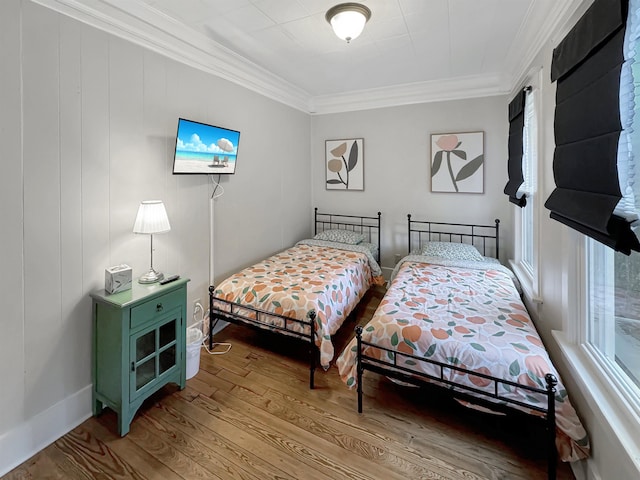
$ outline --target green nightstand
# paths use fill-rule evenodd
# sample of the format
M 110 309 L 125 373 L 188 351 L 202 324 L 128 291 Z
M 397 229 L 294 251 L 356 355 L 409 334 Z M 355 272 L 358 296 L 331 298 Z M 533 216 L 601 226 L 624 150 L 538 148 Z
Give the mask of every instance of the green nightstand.
M 131 290 L 109 295 L 103 290 L 90 293 L 93 303 L 93 414 L 99 416 L 105 404 L 117 413 L 119 434 L 124 437 L 129 431 L 129 426 L 136 412 L 146 398 L 168 383 L 174 382 L 183 390 L 186 379 L 186 324 L 187 280 L 182 278 L 165 285 L 154 284 L 144 285 L 134 282 Z

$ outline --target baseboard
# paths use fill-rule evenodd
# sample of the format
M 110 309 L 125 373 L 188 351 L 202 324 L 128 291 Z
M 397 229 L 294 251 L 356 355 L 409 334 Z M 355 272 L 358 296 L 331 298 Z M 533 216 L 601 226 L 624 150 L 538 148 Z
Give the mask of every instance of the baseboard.
M 4 475 L 76 427 L 87 419 L 91 417 L 92 385 L 89 385 L 42 412 L 15 428 L 5 433 L 0 436 L 0 478 Z

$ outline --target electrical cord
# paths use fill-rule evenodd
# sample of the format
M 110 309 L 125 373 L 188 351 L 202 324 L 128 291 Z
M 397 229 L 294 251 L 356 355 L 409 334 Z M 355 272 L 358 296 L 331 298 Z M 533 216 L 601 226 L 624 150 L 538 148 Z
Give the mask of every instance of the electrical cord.
M 204 335 L 204 328 L 205 318 L 209 318 L 211 312 L 205 313 L 203 306 L 199 303 L 195 304 L 193 316 L 194 322 L 201 324 L 201 330 L 204 336 L 201 346 L 205 348 L 210 355 L 219 355 L 228 353 L 232 345 L 229 343 L 224 343 L 212 342 L 212 348 L 210 349 L 208 345 L 209 335 L 210 334 Z M 221 176 L 219 173 L 217 180 L 214 180 L 213 175 L 209 175 L 213 188 L 211 199 L 214 200 L 220 197 L 224 194 L 224 188 L 220 183 Z M 209 327 L 209 331 L 212 336 L 213 328 L 218 324 L 218 319 L 216 319 L 214 325 Z M 226 347 L 226 350 L 218 351 L 213 351 L 214 348 L 219 346 Z M 202 318 L 198 321 L 195 314 L 199 311 L 202 313 Z M 213 238 L 213 222 L 211 225 L 211 238 Z M 213 259 L 211 258 L 210 269 L 213 270 Z M 216 195 L 217 190 L 220 189 L 220 193 Z M 210 271 L 210 276 L 212 276 L 212 272 Z M 214 255 L 211 251 L 211 256 Z M 213 215 L 213 209 L 211 214 Z
M 216 185 L 215 186 L 211 195 L 211 199 L 215 199 L 221 197 L 224 193 L 224 188 L 220 183 L 221 176 L 219 173 L 217 181 L 213 179 L 213 175 L 209 175 L 209 177 L 212 183 L 212 185 Z M 221 189 L 220 193 L 216 196 L 216 192 L 219 188 Z
M 216 342 L 212 343 L 212 349 L 209 349 L 208 345 L 209 335 L 204 335 L 204 330 L 205 318 L 209 317 L 205 313 L 204 308 L 198 301 L 194 307 L 193 318 L 194 322 L 192 327 L 199 324 L 201 325 L 200 328 L 203 333 L 204 337 L 202 341 L 201 347 L 204 347 L 207 352 L 212 355 L 220 355 L 225 354 L 229 352 L 232 346 L 230 343 L 220 343 Z M 226 350 L 218 351 L 213 350 L 218 346 L 227 347 Z M 196 316 L 199 310 L 203 315 L 199 321 Z M 212 331 L 213 327 L 209 330 Z M 217 318 L 216 323 L 217 325 Z

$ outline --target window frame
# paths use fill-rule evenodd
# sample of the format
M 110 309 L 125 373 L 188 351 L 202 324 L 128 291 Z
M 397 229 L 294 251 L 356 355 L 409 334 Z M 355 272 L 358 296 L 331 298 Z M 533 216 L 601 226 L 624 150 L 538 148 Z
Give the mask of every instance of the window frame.
M 584 326 L 580 331 L 579 342 L 584 345 L 600 369 L 606 373 L 605 381 L 618 392 L 636 416 L 640 419 L 640 388 L 634 385 L 629 385 L 629 380 L 618 365 L 605 355 L 615 351 L 615 336 L 609 327 L 615 324 L 615 308 L 612 297 L 603 299 L 604 305 L 599 308 L 608 318 L 604 318 L 598 326 L 593 324 L 594 300 L 590 285 L 593 273 L 589 266 L 592 261 L 598 261 L 595 256 L 602 256 L 605 274 L 614 277 L 614 251 L 608 247 L 591 239 L 587 238 L 585 247 L 584 262 L 585 280 L 581 290 L 583 301 L 584 314 L 582 315 Z M 590 342 L 590 333 L 596 329 L 603 338 L 605 352 Z
M 621 376 L 619 368 L 611 365 L 611 361 L 603 356 L 589 341 L 589 312 L 591 300 L 589 289 L 589 268 L 591 241 L 598 248 L 611 249 L 571 229 L 562 229 L 565 231 L 563 245 L 563 271 L 567 273 L 563 277 L 563 310 L 562 331 L 553 330 L 552 334 L 573 373 L 572 377 L 579 385 L 582 396 L 589 406 L 609 427 L 631 459 L 640 467 L 640 443 L 637 438 L 637 433 L 640 429 L 640 396 L 636 396 Z
M 526 95 L 533 95 L 533 101 L 535 121 L 535 139 L 532 143 L 535 147 L 535 158 L 533 168 L 533 177 L 531 184 L 534 192 L 527 192 L 527 203 L 523 208 L 515 207 L 514 244 L 514 259 L 509 262 L 512 269 L 520 282 L 525 297 L 535 303 L 543 303 L 539 296 L 540 290 L 540 261 L 539 248 L 540 214 L 542 207 L 539 189 L 542 168 L 540 160 L 540 154 L 542 146 L 541 121 L 543 117 L 541 84 L 543 86 L 543 69 L 539 67 L 532 70 L 527 77 L 525 84 L 530 85 L 532 90 Z M 524 240 L 523 236 L 525 216 L 531 211 L 531 231 L 532 257 L 531 265 L 524 261 L 523 248 Z M 527 111 L 525 107 L 525 128 L 522 135 L 526 135 Z M 523 146 L 529 143 L 523 141 Z M 523 160 L 526 153 L 523 151 Z
M 536 224 L 535 219 L 538 195 L 537 188 L 537 171 L 539 146 L 538 141 L 538 109 L 536 104 L 539 94 L 538 89 L 532 88 L 525 100 L 523 139 L 523 167 L 527 167 L 524 173 L 525 183 L 529 188 L 524 188 L 527 196 L 527 204 L 520 209 L 520 248 L 518 257 L 522 267 L 527 270 L 531 278 L 534 278 L 536 254 L 534 244 Z M 526 106 L 533 105 L 532 109 Z

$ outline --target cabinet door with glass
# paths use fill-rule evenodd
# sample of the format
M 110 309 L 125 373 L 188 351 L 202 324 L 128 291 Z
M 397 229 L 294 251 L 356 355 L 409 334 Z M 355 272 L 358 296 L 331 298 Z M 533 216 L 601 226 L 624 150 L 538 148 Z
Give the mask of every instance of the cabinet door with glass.
M 177 339 L 179 338 L 180 310 L 176 309 L 150 327 L 130 336 L 130 350 L 131 355 L 130 364 L 131 371 L 130 378 L 130 402 L 144 395 L 155 386 L 158 382 L 162 383 L 165 377 L 172 375 L 178 369 L 177 348 Z

